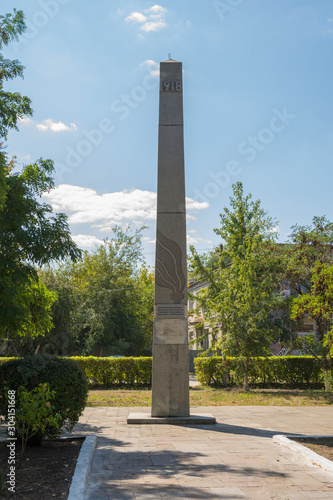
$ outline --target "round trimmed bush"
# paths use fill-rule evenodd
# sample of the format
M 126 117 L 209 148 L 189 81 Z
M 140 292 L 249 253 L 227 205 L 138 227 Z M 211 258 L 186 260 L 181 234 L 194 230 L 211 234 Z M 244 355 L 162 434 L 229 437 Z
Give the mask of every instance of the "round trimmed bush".
M 60 436 L 63 428 L 69 431 L 71 431 L 85 408 L 88 391 L 88 384 L 85 375 L 79 366 L 73 361 L 67 358 L 63 358 L 53 355 L 41 355 L 28 356 L 8 361 L 0 366 L 0 415 L 7 417 L 7 404 L 5 393 L 8 389 L 18 391 L 18 388 L 22 386 L 28 391 L 32 390 L 42 383 L 47 383 L 51 391 L 55 391 L 55 396 L 52 402 L 56 411 L 61 417 L 59 430 L 53 427 L 45 429 L 44 433 L 39 433 L 39 439 L 45 438 L 54 439 Z

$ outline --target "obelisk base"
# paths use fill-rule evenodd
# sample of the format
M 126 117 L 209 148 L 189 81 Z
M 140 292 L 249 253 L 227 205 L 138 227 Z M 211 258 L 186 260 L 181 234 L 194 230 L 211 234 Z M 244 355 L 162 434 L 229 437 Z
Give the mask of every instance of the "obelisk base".
M 138 413 L 130 413 L 127 419 L 127 424 L 152 424 L 185 425 L 211 425 L 216 424 L 216 420 L 214 416 L 210 414 L 200 414 L 190 415 L 186 417 L 153 417 L 148 413 Z
M 190 416 L 189 403 L 189 353 L 187 344 L 155 344 L 153 347 L 153 371 L 152 402 L 152 417 L 186 417 Z

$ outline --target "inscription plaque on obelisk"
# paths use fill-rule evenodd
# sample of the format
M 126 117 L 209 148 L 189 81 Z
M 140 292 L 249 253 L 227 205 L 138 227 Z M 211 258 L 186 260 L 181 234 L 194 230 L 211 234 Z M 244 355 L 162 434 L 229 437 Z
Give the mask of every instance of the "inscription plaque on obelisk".
M 155 299 L 153 353 L 152 408 L 152 417 L 189 416 L 189 362 L 187 320 L 187 277 L 186 254 L 186 221 L 184 159 L 182 62 L 171 60 L 160 63 L 160 88 L 159 111 L 158 154 L 157 209 L 155 284 Z
M 131 412 L 127 418 L 127 424 L 214 424 L 217 420 L 211 415 L 205 414 L 189 415 L 189 363 L 187 301 L 186 229 L 184 157 L 183 122 L 183 100 L 182 63 L 170 59 L 160 63 L 159 130 L 158 137 L 158 166 L 157 213 L 155 284 L 153 355 L 152 392 L 152 405 L 151 414 Z

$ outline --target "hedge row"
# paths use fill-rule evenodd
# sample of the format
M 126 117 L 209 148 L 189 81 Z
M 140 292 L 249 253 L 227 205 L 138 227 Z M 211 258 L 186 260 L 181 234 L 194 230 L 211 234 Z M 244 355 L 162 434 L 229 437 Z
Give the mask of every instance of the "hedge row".
M 129 387 L 140 386 L 151 386 L 152 372 L 152 357 L 128 357 L 120 358 L 87 356 L 89 357 L 78 356 L 68 358 L 76 362 L 82 369 L 85 374 L 90 386 L 116 387 L 131 386 Z M 0 360 L 0 364 L 15 358 L 3 357 Z
M 317 387 L 322 385 L 322 373 L 320 361 L 312 356 L 279 356 L 266 358 L 262 357 L 251 358 L 249 373 L 249 384 L 253 386 L 269 387 L 280 386 L 297 387 L 308 386 Z M 152 369 L 152 357 L 128 357 L 124 358 L 98 357 L 88 356 L 90 357 L 71 357 L 83 370 L 91 386 L 100 386 L 112 388 L 117 387 L 151 387 Z M 224 387 L 242 385 L 243 381 L 243 372 L 238 358 L 206 357 L 197 357 L 195 361 L 196 374 L 199 382 L 206 385 Z M 1 363 L 14 358 L 0 358 Z
M 123 358 L 99 357 L 90 356 L 88 357 L 71 357 L 83 370 L 91 386 L 117 387 L 128 386 L 132 387 L 137 386 L 150 386 L 152 375 L 152 357 L 127 357 Z
M 275 356 L 266 358 L 264 357 L 251 358 L 249 372 L 249 384 L 253 386 L 271 387 L 284 385 L 290 387 L 296 387 L 309 386 L 316 387 L 322 385 L 322 373 L 320 360 L 312 356 Z M 239 385 L 243 385 L 243 371 L 239 358 L 235 358 L 229 357 L 222 359 L 222 357 L 199 357 L 195 359 L 195 368 L 198 381 L 205 385 L 222 387 Z

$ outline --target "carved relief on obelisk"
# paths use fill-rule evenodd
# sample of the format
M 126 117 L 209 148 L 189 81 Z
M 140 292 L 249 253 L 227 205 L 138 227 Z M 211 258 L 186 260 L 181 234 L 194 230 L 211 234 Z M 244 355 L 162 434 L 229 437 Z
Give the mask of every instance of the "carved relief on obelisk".
M 185 296 L 184 290 L 186 286 L 186 277 L 182 268 L 182 252 L 180 247 L 177 242 L 166 237 L 157 229 L 156 245 L 159 250 L 159 254 L 156 258 L 156 265 L 155 270 L 156 276 L 155 280 L 157 285 L 168 289 L 171 291 L 170 296 L 171 300 L 175 303 L 179 303 Z

